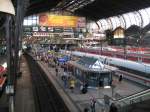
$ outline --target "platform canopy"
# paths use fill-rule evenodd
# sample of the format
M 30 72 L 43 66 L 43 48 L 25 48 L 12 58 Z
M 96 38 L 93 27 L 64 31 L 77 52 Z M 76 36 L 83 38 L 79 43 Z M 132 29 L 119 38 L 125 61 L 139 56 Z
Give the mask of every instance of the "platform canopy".
M 107 65 L 103 64 L 100 60 L 92 57 L 87 57 L 83 56 L 80 60 L 76 61 L 69 61 L 68 64 L 69 64 L 86 72 L 94 72 L 103 73 L 112 71 L 116 71 L 117 69 L 118 68 Z
M 77 63 L 87 68 L 91 69 L 95 69 L 104 70 L 104 64 L 99 60 L 95 58 L 87 57 L 86 58 L 85 56 L 81 58 Z

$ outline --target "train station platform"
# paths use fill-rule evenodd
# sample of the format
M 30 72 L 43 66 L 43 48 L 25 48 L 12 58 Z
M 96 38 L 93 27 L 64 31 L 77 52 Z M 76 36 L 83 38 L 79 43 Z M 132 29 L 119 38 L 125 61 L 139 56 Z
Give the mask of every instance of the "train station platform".
M 118 99 L 134 94 L 147 89 L 147 87 L 142 86 L 127 80 L 123 80 L 122 82 L 119 82 L 117 77 L 114 76 L 113 79 L 113 87 L 115 88 L 88 88 L 88 92 L 86 94 L 82 94 L 80 90 L 81 82 L 77 79 L 75 79 L 76 85 L 75 83 L 75 88 L 73 92 L 69 89 L 69 82 L 67 82 L 67 86 L 64 86 L 64 82 L 61 78 L 62 75 L 64 71 L 63 70 L 61 67 L 58 67 L 58 75 L 56 75 L 55 68 L 56 67 L 49 67 L 48 64 L 42 61 L 37 61 L 41 68 L 42 68 L 49 79 L 51 81 L 58 84 L 56 88 L 62 88 L 64 94 L 66 95 L 61 95 L 62 98 L 68 102 L 68 100 L 70 100 L 69 102 L 77 108 L 82 112 L 83 112 L 85 108 L 88 108 L 90 111 L 91 99 L 93 96 L 96 100 L 96 112 L 103 112 L 104 108 L 108 111 L 107 107 L 103 104 L 104 98 L 105 94 L 106 95 L 113 99 Z M 58 94 L 61 94 L 62 91 L 58 91 L 61 92 Z M 71 109 L 70 103 L 69 106 Z M 72 76 L 73 75 L 69 74 L 70 75 Z
M 16 95 L 15 96 L 15 112 L 36 112 L 35 109 L 35 105 L 33 93 L 33 90 L 31 78 L 31 74 L 29 70 L 28 63 L 27 65 L 27 61 L 24 56 L 23 58 L 22 56 L 21 64 L 21 68 L 22 76 L 17 79 Z

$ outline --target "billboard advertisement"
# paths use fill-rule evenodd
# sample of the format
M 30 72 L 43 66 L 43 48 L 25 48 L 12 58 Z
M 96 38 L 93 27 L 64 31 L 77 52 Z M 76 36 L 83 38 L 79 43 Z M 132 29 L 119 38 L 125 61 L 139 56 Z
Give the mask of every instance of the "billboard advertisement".
M 39 25 L 42 26 L 50 26 L 57 27 L 55 26 L 60 27 L 85 27 L 86 21 L 84 17 L 69 16 L 56 15 L 52 15 L 48 13 L 41 13 L 43 14 L 39 14 Z

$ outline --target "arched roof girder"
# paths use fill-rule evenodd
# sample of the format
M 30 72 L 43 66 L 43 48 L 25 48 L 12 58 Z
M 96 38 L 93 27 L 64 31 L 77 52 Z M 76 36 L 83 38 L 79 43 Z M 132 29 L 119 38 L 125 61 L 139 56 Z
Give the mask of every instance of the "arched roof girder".
M 99 19 L 101 20 L 97 21 L 101 23 L 101 28 L 102 26 L 103 30 L 111 29 L 115 30 L 114 29 L 120 26 L 124 28 L 125 29 L 129 28 L 132 25 L 136 25 L 143 28 L 144 27 L 150 23 L 150 8 L 145 8 L 147 9 L 144 9 L 128 13 L 127 13 L 120 15 L 111 17 L 104 19 Z

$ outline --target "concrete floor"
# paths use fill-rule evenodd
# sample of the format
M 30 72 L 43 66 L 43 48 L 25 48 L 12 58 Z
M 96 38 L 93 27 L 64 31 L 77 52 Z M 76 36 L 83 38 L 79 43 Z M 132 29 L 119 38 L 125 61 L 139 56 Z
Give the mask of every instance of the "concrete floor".
M 30 73 L 27 63 L 24 57 L 22 57 L 21 69 L 22 73 L 22 77 L 18 78 L 17 83 L 16 93 L 15 102 L 15 112 L 35 112 L 35 106 L 33 94 L 33 90 L 32 85 Z

